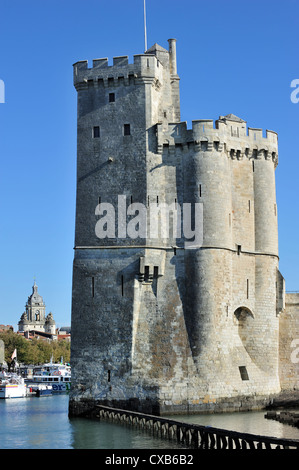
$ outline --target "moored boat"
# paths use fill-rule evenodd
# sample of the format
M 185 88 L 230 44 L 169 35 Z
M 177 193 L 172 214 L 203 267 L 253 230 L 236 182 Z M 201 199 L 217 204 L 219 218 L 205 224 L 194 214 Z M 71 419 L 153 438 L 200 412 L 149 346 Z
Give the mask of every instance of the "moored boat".
M 22 398 L 27 396 L 27 387 L 25 383 L 23 378 L 14 373 L 0 372 L 0 399 L 13 398 Z
M 70 390 L 71 382 L 71 369 L 69 365 L 65 364 L 56 364 L 51 362 L 43 365 L 35 367 L 33 371 L 32 377 L 27 379 L 28 385 L 33 388 L 35 384 L 40 384 L 52 387 L 52 393 L 61 392 L 67 392 Z

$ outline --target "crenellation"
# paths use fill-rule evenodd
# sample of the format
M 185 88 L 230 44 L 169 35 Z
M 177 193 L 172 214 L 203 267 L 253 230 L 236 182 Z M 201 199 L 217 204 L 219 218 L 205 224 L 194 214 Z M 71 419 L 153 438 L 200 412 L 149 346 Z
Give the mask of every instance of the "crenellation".
M 228 157 L 234 160 L 253 159 L 263 159 L 274 162 L 276 168 L 278 162 L 277 137 L 277 133 L 273 131 L 266 131 L 266 137 L 264 137 L 262 129 L 248 128 L 248 133 L 247 135 L 245 121 L 237 122 L 241 130 L 238 135 L 232 132 L 230 126 L 227 126 L 223 117 L 219 117 L 221 119 L 214 121 L 210 119 L 192 120 L 192 129 L 187 129 L 187 123 L 169 123 L 167 128 L 163 127 L 162 123 L 157 124 L 157 144 L 160 153 L 164 145 L 171 146 L 179 143 L 183 146 L 190 146 L 192 141 L 197 151 L 206 151 L 210 152 L 216 150 L 219 152 L 225 152 Z
M 120 56 L 118 57 L 113 57 L 113 67 L 121 66 L 123 67 L 128 65 L 128 56 Z
M 88 61 L 79 61 L 73 64 L 74 74 L 74 84 L 76 88 L 81 84 L 92 79 L 95 83 L 102 78 L 106 84 L 108 78 L 112 78 L 116 81 L 121 77 L 128 79 L 132 76 L 141 79 L 156 79 L 162 82 L 163 80 L 163 64 L 159 68 L 159 63 L 155 55 L 148 54 L 142 54 L 134 55 L 134 59 L 133 63 L 129 63 L 128 56 L 121 56 L 113 57 L 113 65 L 108 65 L 108 58 L 94 59 L 91 68 L 88 68 Z M 127 80 L 125 84 L 129 84 Z
M 108 58 L 102 58 L 100 59 L 94 59 L 93 62 L 93 68 L 109 67 L 108 66 Z

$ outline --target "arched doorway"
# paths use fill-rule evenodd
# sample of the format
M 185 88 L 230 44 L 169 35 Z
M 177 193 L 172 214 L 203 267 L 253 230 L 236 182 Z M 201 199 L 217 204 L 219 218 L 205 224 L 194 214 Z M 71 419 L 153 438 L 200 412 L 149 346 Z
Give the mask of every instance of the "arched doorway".
M 251 310 L 247 307 L 241 306 L 235 310 L 234 314 L 238 327 L 238 333 L 244 347 L 247 352 L 253 360 L 253 350 L 255 321 L 254 316 Z

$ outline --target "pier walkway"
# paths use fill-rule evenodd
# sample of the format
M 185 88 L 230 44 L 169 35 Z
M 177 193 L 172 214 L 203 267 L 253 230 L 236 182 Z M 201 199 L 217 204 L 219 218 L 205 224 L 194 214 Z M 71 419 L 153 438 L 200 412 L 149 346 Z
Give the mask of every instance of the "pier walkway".
M 113 422 L 121 423 L 133 426 L 156 435 L 165 439 L 174 439 L 189 448 L 200 449 L 235 449 L 239 450 L 248 449 L 299 449 L 299 440 L 290 440 L 264 436 L 249 434 L 211 427 L 182 422 L 158 416 L 151 415 L 99 405 L 97 405 L 92 413 L 92 417 Z

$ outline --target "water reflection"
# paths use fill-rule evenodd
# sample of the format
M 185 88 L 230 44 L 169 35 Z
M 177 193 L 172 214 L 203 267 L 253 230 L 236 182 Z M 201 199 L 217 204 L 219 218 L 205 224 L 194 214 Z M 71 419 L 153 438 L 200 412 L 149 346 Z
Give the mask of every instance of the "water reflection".
M 281 423 L 271 419 L 265 419 L 266 411 L 250 412 L 243 412 L 214 414 L 194 415 L 188 415 L 171 417 L 179 421 L 207 426 L 215 427 L 228 430 L 266 436 L 289 439 L 295 439 L 299 440 L 299 429 L 295 427 Z
M 22 399 L 0 400 L 0 449 L 172 449 L 183 448 L 174 440 L 161 439 L 144 430 L 132 427 L 125 424 L 119 424 L 81 418 L 68 418 L 68 395 L 54 395 L 50 397 L 38 398 L 34 397 Z M 170 416 L 175 420 L 211 426 L 235 431 L 281 438 L 294 439 L 299 439 L 299 429 L 271 420 L 264 419 L 265 412 L 244 412 L 240 413 L 175 416 Z
M 72 428 L 72 447 L 75 449 L 161 449 L 166 448 L 171 449 L 186 448 L 179 445 L 174 441 L 162 440 L 146 431 L 134 428 L 124 424 L 117 424 L 95 420 L 91 420 L 80 418 L 72 418 L 70 421 Z

